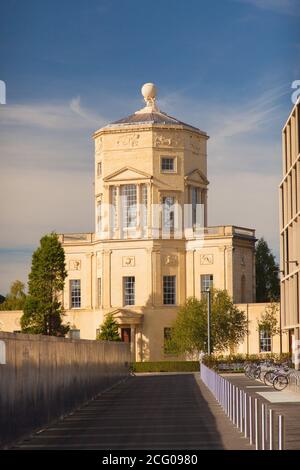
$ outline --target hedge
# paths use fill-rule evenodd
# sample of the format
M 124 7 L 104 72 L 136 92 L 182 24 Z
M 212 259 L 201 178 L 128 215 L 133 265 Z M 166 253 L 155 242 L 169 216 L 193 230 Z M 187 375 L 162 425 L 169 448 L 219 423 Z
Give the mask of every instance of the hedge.
M 199 361 L 161 361 L 159 362 L 136 362 L 132 364 L 132 371 L 137 373 L 142 372 L 199 372 Z
M 291 354 L 287 353 L 280 354 L 270 353 L 266 353 L 264 354 L 255 354 L 249 355 L 241 354 L 229 355 L 225 356 L 219 355 L 204 356 L 203 363 L 210 368 L 219 369 L 220 366 L 226 364 L 230 366 L 231 363 L 234 369 L 237 363 L 238 364 L 242 365 L 246 362 L 258 362 L 267 359 L 273 359 L 276 363 L 288 361 L 291 359 Z

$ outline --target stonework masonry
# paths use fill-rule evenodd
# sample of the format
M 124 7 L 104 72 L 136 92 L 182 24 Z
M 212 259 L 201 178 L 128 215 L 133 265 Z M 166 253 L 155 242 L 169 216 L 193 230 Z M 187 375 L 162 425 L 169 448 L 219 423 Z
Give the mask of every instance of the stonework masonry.
M 74 333 L 82 338 L 94 339 L 106 314 L 112 311 L 118 323 L 122 339 L 130 343 L 132 359 L 140 361 L 171 359 L 164 353 L 164 342 L 175 319 L 179 308 L 190 295 L 200 298 L 204 290 L 212 286 L 227 290 L 235 303 L 252 305 L 255 301 L 255 230 L 236 226 L 208 226 L 207 133 L 168 115 L 159 110 L 156 101 L 156 90 L 153 84 L 147 84 L 142 88 L 146 106 L 132 115 L 101 128 L 94 133 L 95 149 L 95 183 L 94 187 L 95 223 L 95 233 L 60 234 L 60 239 L 65 251 L 68 274 L 62 298 L 67 320 L 70 324 Z M 177 209 L 183 209 L 187 204 L 191 208 L 192 224 L 178 236 L 176 231 Z M 200 228 L 193 218 L 200 206 L 202 223 Z M 170 229 L 167 237 L 164 231 L 166 225 Z M 158 215 L 155 210 L 157 206 L 162 208 Z M 7 316 L 4 321 L 8 324 Z

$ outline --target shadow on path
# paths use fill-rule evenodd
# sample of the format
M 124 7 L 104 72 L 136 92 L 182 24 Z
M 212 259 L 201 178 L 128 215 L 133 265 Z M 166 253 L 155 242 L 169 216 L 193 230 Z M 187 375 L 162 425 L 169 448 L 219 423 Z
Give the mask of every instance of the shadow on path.
M 125 382 L 100 396 L 75 412 L 15 446 L 15 449 L 166 449 L 223 449 L 222 439 L 217 428 L 216 422 L 193 374 L 176 374 L 172 375 L 146 375 L 131 377 Z

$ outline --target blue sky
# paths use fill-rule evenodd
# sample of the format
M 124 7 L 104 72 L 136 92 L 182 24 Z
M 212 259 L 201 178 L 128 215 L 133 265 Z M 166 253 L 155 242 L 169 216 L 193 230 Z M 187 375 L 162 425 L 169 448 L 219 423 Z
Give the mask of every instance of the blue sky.
M 291 82 L 300 78 L 300 9 L 298 0 L 189 0 L 185 2 L 166 0 L 147 2 L 143 0 L 104 0 L 74 1 L 2 0 L 0 23 L 0 78 L 7 84 L 7 104 L 0 106 L 0 176 L 1 208 L 0 255 L 0 293 L 6 293 L 11 281 L 18 278 L 26 281 L 32 251 L 46 231 L 93 231 L 93 157 L 92 132 L 107 122 L 131 113 L 142 106 L 140 87 L 144 82 L 153 81 L 158 85 L 160 109 L 207 131 L 210 136 L 208 151 L 208 167 L 210 184 L 209 205 L 209 225 L 234 224 L 256 228 L 258 236 L 264 235 L 278 255 L 278 207 L 277 187 L 281 177 L 280 132 L 291 108 Z

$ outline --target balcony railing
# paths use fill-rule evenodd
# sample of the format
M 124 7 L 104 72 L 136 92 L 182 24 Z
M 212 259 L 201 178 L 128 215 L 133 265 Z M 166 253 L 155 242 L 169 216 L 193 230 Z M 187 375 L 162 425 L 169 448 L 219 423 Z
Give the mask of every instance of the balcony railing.
M 64 234 L 60 234 L 59 237 L 60 242 L 64 244 L 90 243 L 94 241 L 94 233 L 68 233 Z

